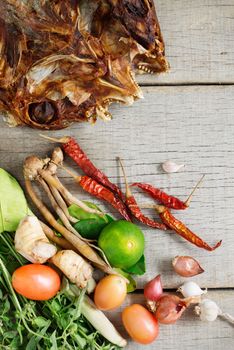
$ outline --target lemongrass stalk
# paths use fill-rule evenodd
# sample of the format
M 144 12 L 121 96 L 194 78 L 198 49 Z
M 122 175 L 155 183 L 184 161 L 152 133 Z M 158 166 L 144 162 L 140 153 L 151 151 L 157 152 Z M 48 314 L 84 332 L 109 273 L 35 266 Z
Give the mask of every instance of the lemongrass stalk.
M 114 326 L 101 310 L 97 309 L 97 308 L 93 302 L 89 297 L 85 295 L 82 303 L 81 304 L 81 312 L 84 316 L 102 336 L 112 343 L 120 347 L 124 347 L 127 345 L 127 341 L 121 336 Z M 71 290 L 74 295 L 79 296 L 80 294 L 80 290 L 74 285 L 70 285 Z

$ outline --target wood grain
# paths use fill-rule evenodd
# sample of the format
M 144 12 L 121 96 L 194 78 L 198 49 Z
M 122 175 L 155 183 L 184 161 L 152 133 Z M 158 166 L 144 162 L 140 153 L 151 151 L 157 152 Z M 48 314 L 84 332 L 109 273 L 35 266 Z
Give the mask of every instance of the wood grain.
M 137 77 L 140 83 L 153 85 L 161 84 L 216 83 L 234 83 L 234 4 L 233 0 L 199 0 L 195 1 L 189 0 L 155 0 L 158 15 L 166 46 L 166 52 L 171 68 L 169 73 L 157 76 L 153 75 L 144 75 Z
M 180 349 L 183 350 L 193 350 L 197 349 L 202 350 L 208 350 L 233 349 L 234 345 L 234 327 L 226 322 L 219 318 L 213 322 L 203 322 L 194 314 L 192 305 L 184 314 L 180 320 L 174 325 L 161 325 L 158 339 L 153 343 L 145 347 L 145 346 L 130 341 L 127 348 L 129 350 L 151 349 L 164 350 Z M 207 297 L 215 301 L 219 305 L 223 312 L 228 312 L 233 315 L 234 313 L 234 295 L 233 291 L 213 291 L 208 293 Z M 109 311 L 108 315 L 124 336 L 127 337 L 127 335 L 123 328 L 121 320 L 121 312 L 122 308 L 114 313 Z M 144 303 L 143 296 L 134 294 L 129 296 L 124 306 L 134 303 Z
M 199 260 L 206 272 L 193 279 L 203 287 L 220 288 L 209 292 L 207 296 L 216 301 L 222 310 L 234 314 L 234 245 L 233 241 L 234 229 L 233 211 L 234 193 L 234 120 L 233 116 L 234 102 L 234 69 L 234 0 L 155 0 L 157 11 L 166 45 L 167 56 L 171 66 L 170 73 L 158 75 L 138 75 L 139 84 L 150 86 L 143 88 L 145 99 L 137 102 L 131 107 L 113 106 L 112 111 L 115 119 L 109 123 L 98 122 L 94 127 L 87 124 L 77 124 L 66 130 L 58 132 L 50 132 L 51 136 L 74 135 L 95 164 L 108 174 L 111 180 L 123 185 L 123 179 L 116 161 L 116 156 L 121 156 L 124 160 L 129 181 L 143 181 L 151 183 L 175 195 L 185 198 L 202 174 L 206 174 L 203 185 L 195 195 L 189 210 L 175 214 L 183 220 L 197 233 L 211 244 L 223 238 L 223 245 L 212 254 L 192 246 L 173 233 L 156 231 L 142 227 L 146 238 L 146 250 L 147 274 L 138 280 L 138 288 L 143 288 L 144 282 L 161 272 L 164 286 L 169 289 L 176 288 L 186 280 L 172 272 L 171 259 L 176 255 L 192 255 Z M 212 323 L 202 323 L 190 309 L 176 325 L 160 327 L 160 336 L 156 342 L 146 347 L 147 349 L 170 350 L 230 350 L 234 348 L 234 328 L 220 319 Z M 53 146 L 40 138 L 38 131 L 25 128 L 9 129 L 0 119 L 0 166 L 11 172 L 23 186 L 22 167 L 24 158 L 33 153 L 43 157 L 50 154 Z M 185 165 L 184 169 L 173 175 L 163 174 L 160 164 L 169 158 Z M 91 199 L 78 188 L 65 173 L 60 172 L 63 182 L 77 195 L 82 199 Z M 120 310 L 107 314 L 126 337 L 120 320 Z M 144 302 L 140 290 L 135 294 L 129 295 L 125 305 Z M 128 350 L 141 350 L 143 346 L 129 341 Z M 138 191 L 134 191 L 139 202 L 151 202 Z M 66 161 L 67 166 L 79 171 L 70 160 Z M 104 209 L 118 217 L 112 209 L 101 204 Z M 156 217 L 152 210 L 145 210 L 146 214 Z
M 234 168 L 233 164 L 234 148 L 234 121 L 233 116 L 234 98 L 234 87 L 230 86 L 194 87 L 154 87 L 144 88 L 145 99 L 136 103 L 131 107 L 113 107 L 114 120 L 109 123 L 98 122 L 93 126 L 86 124 L 77 124 L 66 130 L 50 133 L 53 137 L 70 134 L 76 137 L 95 164 L 106 172 L 114 182 L 124 184 L 115 157 L 120 155 L 124 160 L 129 181 L 142 181 L 151 183 L 181 198 L 185 199 L 202 174 L 207 174 L 202 186 L 195 196 L 190 208 L 186 211 L 176 213 L 177 217 L 182 219 L 195 231 L 211 245 L 223 238 L 223 246 L 211 253 L 194 247 L 173 233 L 154 230 L 142 227 L 146 238 L 146 250 L 147 272 L 145 276 L 139 279 L 138 287 L 141 288 L 145 281 L 157 273 L 162 273 L 165 286 L 169 288 L 176 288 L 183 281 L 172 272 L 171 259 L 176 255 L 191 255 L 197 258 L 205 270 L 205 273 L 196 278 L 203 287 L 234 287 L 234 276 L 233 272 L 234 254 L 233 236 L 234 228 L 233 214 L 234 186 Z M 10 129 L 1 122 L 0 137 L 0 166 L 10 171 L 22 182 L 22 166 L 24 158 L 33 153 L 42 156 L 48 155 L 54 146 L 40 138 L 38 131 L 25 128 Z M 181 172 L 169 176 L 162 172 L 160 164 L 168 158 L 186 165 Z M 89 198 L 62 172 L 64 183 L 81 198 Z M 137 200 L 142 203 L 150 202 L 149 198 L 136 191 Z M 146 213 L 155 217 L 154 212 L 146 209 Z M 79 170 L 71 163 L 67 163 L 75 169 Z M 111 208 L 105 208 L 115 215 Z

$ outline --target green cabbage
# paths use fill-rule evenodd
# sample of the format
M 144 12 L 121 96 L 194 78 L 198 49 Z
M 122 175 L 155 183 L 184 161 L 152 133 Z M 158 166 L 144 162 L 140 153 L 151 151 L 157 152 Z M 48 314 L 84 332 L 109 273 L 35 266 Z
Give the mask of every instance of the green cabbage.
M 0 233 L 4 231 L 13 232 L 16 230 L 19 223 L 21 219 L 30 213 L 24 193 L 22 189 L 16 179 L 6 171 L 0 167 Z

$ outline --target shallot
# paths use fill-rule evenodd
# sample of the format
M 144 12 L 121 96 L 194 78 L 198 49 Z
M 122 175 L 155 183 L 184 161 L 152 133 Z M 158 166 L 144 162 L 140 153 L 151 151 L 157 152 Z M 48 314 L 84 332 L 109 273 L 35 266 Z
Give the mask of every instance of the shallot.
M 195 303 L 199 303 L 200 301 L 200 296 L 182 299 L 175 295 L 162 295 L 162 297 L 157 301 L 156 306 L 155 316 L 158 321 L 163 324 L 172 324 L 176 322 L 182 315 L 183 313 L 190 304 Z
M 157 275 L 154 279 L 151 280 L 145 285 L 144 290 L 144 295 L 147 300 L 153 301 L 157 301 L 161 296 L 163 292 L 161 280 L 161 276 L 159 275 Z
M 185 166 L 183 165 L 185 164 L 178 164 L 170 160 L 168 160 L 163 163 L 162 162 L 162 167 L 165 172 L 168 173 L 174 173 L 178 171 Z
M 174 267 L 175 272 L 181 276 L 186 277 L 191 277 L 195 276 L 204 272 L 203 268 L 200 265 L 197 260 L 190 256 L 176 256 L 172 261 L 173 269 Z
M 203 294 L 207 293 L 207 291 L 206 289 L 204 290 L 201 289 L 198 284 L 192 281 L 187 281 L 189 282 L 186 282 L 178 288 L 178 290 L 185 298 L 190 297 L 197 296 L 201 296 Z

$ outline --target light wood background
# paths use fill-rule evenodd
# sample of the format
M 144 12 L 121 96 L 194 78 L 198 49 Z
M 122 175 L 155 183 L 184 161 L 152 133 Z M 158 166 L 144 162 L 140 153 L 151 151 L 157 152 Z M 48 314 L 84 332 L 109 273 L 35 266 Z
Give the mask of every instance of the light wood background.
M 146 249 L 147 271 L 144 277 L 138 279 L 138 291 L 128 297 L 127 304 L 134 302 L 143 302 L 141 290 L 145 282 L 160 272 L 166 289 L 176 289 L 184 280 L 173 273 L 170 260 L 177 255 L 191 255 L 197 258 L 205 270 L 203 274 L 194 278 L 201 286 L 210 288 L 208 296 L 219 304 L 223 310 L 234 314 L 234 187 L 234 0 L 156 0 L 156 6 L 167 49 L 167 56 L 171 66 L 170 73 L 158 76 L 139 75 L 138 79 L 142 86 L 145 98 L 135 103 L 132 107 L 115 106 L 111 107 L 114 118 L 110 123 L 98 122 L 93 126 L 86 124 L 77 124 L 66 130 L 50 133 L 55 137 L 69 134 L 75 136 L 83 148 L 98 167 L 104 170 L 111 180 L 123 185 L 123 179 L 116 161 L 116 156 L 121 156 L 124 161 L 129 181 L 142 181 L 154 184 L 170 193 L 186 198 L 193 186 L 202 174 L 206 174 L 202 187 L 197 192 L 189 210 L 176 214 L 211 245 L 219 239 L 223 239 L 222 247 L 211 253 L 192 246 L 173 233 L 167 233 L 142 227 L 146 238 Z M 146 347 L 150 349 L 183 350 L 228 350 L 234 348 L 234 328 L 220 319 L 210 324 L 202 323 L 190 310 L 176 325 L 161 327 L 160 338 L 156 343 Z M 38 131 L 25 128 L 10 129 L 0 120 L 0 165 L 18 178 L 22 185 L 22 164 L 25 157 L 33 153 L 43 157 L 51 152 L 52 145 L 41 139 Z M 160 164 L 168 159 L 185 164 L 184 168 L 176 174 L 168 175 L 162 172 Z M 64 182 L 81 198 L 89 198 L 80 191 L 65 174 L 61 173 Z M 111 313 L 110 316 L 123 332 L 119 313 Z M 128 350 L 142 349 L 143 346 L 129 342 Z M 149 202 L 148 197 L 144 197 L 136 190 L 137 199 L 141 202 Z M 151 210 L 145 210 L 148 215 L 155 215 Z M 68 165 L 78 170 L 69 160 Z M 110 207 L 104 208 L 114 214 Z

